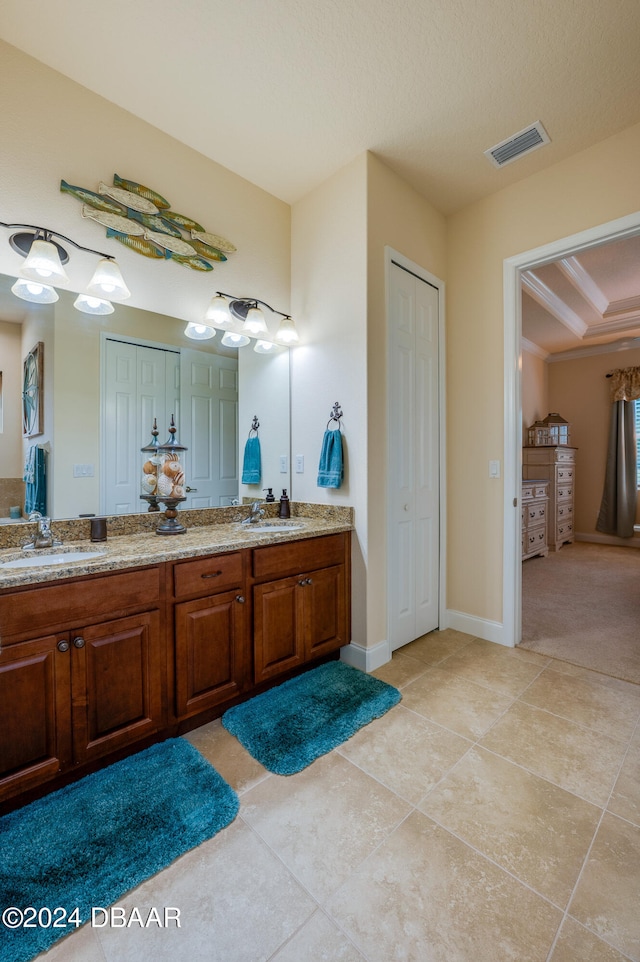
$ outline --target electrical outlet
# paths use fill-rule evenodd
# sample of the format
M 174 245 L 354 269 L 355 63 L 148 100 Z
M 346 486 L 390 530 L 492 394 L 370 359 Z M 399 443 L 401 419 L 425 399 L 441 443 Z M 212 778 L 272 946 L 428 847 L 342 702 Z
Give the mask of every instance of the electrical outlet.
M 295 459 L 295 467 L 296 473 L 304 473 L 304 456 L 298 455 Z
M 280 473 L 287 473 L 288 469 L 288 455 L 282 455 L 279 460 L 280 462 Z

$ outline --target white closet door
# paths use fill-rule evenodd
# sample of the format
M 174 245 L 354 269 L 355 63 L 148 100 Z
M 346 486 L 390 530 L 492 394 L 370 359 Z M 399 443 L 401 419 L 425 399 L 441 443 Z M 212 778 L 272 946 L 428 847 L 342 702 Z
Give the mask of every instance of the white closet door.
M 392 651 L 438 626 L 439 544 L 438 331 L 438 289 L 392 263 L 390 270 L 389 409 L 389 639 Z
M 184 349 L 181 353 L 181 400 L 180 439 L 189 449 L 185 458 L 187 484 L 192 490 L 183 506 L 196 508 L 228 505 L 238 492 L 238 450 L 237 446 L 238 384 L 237 359 Z

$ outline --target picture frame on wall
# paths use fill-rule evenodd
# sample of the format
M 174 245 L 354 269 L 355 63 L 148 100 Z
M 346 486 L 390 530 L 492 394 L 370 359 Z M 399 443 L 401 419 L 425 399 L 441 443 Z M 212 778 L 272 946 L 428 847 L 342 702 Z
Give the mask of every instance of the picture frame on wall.
M 44 342 L 38 342 L 26 356 L 23 363 L 23 377 L 22 400 L 23 424 L 23 436 L 29 438 L 43 434 L 44 428 L 43 386 L 44 366 Z

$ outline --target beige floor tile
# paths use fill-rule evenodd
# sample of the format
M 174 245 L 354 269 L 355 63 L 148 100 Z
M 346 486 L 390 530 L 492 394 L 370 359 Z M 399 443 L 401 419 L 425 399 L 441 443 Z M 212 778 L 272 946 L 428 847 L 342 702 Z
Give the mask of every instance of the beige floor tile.
M 89 925 L 85 925 L 55 944 L 52 948 L 36 957 L 37 962 L 105 962 L 105 957 L 96 932 Z
M 611 689 L 585 678 L 572 676 L 546 668 L 520 697 L 522 701 L 570 719 L 584 726 L 622 740 L 629 740 L 640 716 L 640 700 L 633 695 Z
M 569 720 L 517 701 L 507 711 L 481 741 L 482 746 L 517 763 L 568 791 L 575 793 L 599 806 L 606 804 L 626 748 L 626 744 L 601 733 L 584 728 Z
M 544 962 L 562 918 L 561 912 L 422 814 L 414 811 L 399 827 L 358 869 L 328 903 L 327 910 L 346 931 L 370 962 L 389 962 L 396 959 L 412 962 Z
M 603 674 L 599 672 L 556 659 L 551 658 L 549 667 L 561 673 L 583 678 L 612 689 L 622 691 L 635 697 L 640 699 L 640 685 L 611 676 Z
M 634 960 L 640 960 L 640 828 L 612 815 L 605 813 L 588 860 L 569 907 L 569 913 L 591 930 Z
M 271 774 L 245 750 L 239 741 L 222 726 L 220 718 L 183 736 L 196 747 L 235 791 L 240 795 Z
M 446 730 L 400 705 L 398 705 L 381 718 L 374 721 L 353 736 L 338 749 L 340 753 L 409 802 L 415 805 L 465 753 L 470 747 L 470 742 Z
M 574 887 L 600 818 L 601 809 L 497 756 L 481 749 L 472 749 L 419 806 L 423 812 L 492 859 L 560 907 L 565 908 Z
M 531 651 L 524 657 L 519 650 L 483 641 L 475 638 L 471 643 L 438 664 L 440 668 L 454 673 L 478 684 L 507 695 L 516 696 L 526 689 L 549 660 L 536 655 L 536 661 L 530 659 Z
M 463 648 L 474 640 L 473 636 L 451 629 L 445 629 L 441 631 L 436 630 L 425 635 L 403 647 L 400 651 L 427 664 L 435 664 Z
M 322 911 L 318 910 L 302 927 L 281 950 L 273 956 L 272 962 L 367 962 L 353 944 Z
M 608 807 L 610 811 L 640 826 L 640 728 L 638 728 L 631 742 L 613 791 Z
M 379 844 L 408 813 L 410 806 L 339 754 L 335 752 L 318 759 L 298 775 L 286 777 L 276 776 L 261 783 L 242 797 L 242 817 L 252 826 L 284 863 L 318 900 L 323 900 L 341 884 L 370 852 Z
M 463 736 L 475 740 L 485 733 L 513 702 L 513 697 L 499 693 L 468 680 L 462 676 L 435 667 L 429 669 L 419 678 L 403 690 L 403 705 Z
M 108 962 L 254 962 L 266 961 L 312 914 L 317 906 L 281 863 L 240 818 L 233 824 L 130 893 L 120 904 L 129 910 L 133 907 L 178 907 L 182 927 L 165 929 L 107 928 L 97 930 Z
M 408 655 L 403 652 L 397 652 L 389 662 L 372 672 L 373 676 L 389 684 L 401 689 L 424 673 L 428 669 L 423 661 Z
M 549 962 L 626 962 L 627 958 L 568 916 L 563 923 L 559 937 Z

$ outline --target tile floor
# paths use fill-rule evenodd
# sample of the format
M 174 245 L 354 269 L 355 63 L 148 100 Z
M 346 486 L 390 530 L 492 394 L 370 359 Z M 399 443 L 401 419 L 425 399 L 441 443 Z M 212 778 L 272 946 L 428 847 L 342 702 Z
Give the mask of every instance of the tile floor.
M 231 826 L 132 892 L 121 905 L 181 908 L 182 929 L 81 929 L 40 958 L 50 962 L 360 962 L 612 962 L 640 959 L 640 688 L 530 652 L 503 648 L 452 630 L 434 632 L 402 649 L 376 675 L 402 689 L 402 703 L 295 777 L 269 775 L 216 721 L 187 736 L 241 795 L 241 813 Z

